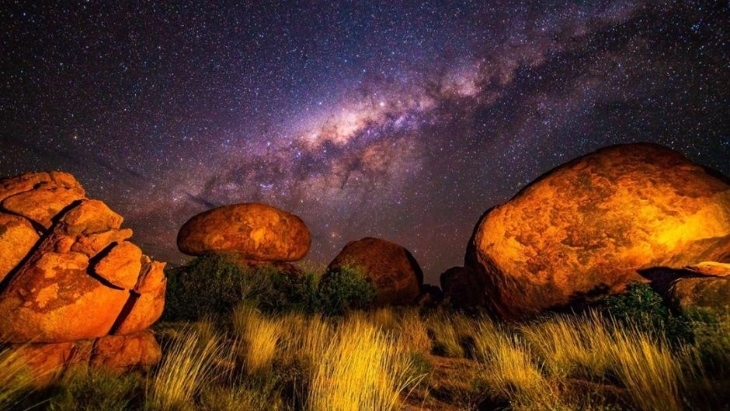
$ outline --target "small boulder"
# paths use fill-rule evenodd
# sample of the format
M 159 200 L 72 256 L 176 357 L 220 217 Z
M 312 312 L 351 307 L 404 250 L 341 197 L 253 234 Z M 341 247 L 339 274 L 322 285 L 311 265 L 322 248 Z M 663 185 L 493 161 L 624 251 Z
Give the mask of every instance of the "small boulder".
M 652 288 L 663 297 L 673 309 L 686 313 L 691 313 L 698 310 L 720 315 L 730 315 L 730 264 L 726 264 L 714 262 L 703 262 L 698 264 L 678 269 L 663 267 L 655 267 L 641 272 L 642 275 L 650 280 Z
M 139 280 L 130 296 L 130 300 L 127 303 L 127 307 L 132 307 L 127 311 L 123 311 L 112 329 L 112 334 L 119 335 L 131 334 L 146 329 L 159 319 L 163 312 L 165 304 L 166 278 L 164 272 L 165 263 L 151 261 L 146 255 L 143 259 L 143 268 Z
M 726 315 L 730 314 L 730 278 L 724 277 L 687 277 L 676 280 L 669 289 L 668 296 L 668 300 L 673 307 L 683 312 L 690 313 L 695 310 L 700 310 L 714 313 L 720 315 Z
M 334 272 L 339 270 L 344 266 L 350 266 L 361 270 L 366 279 L 371 281 L 378 293 L 374 305 L 397 305 L 412 304 L 420 294 L 423 282 L 423 273 L 416 260 L 408 250 L 401 246 L 382 239 L 369 237 L 347 243 L 343 249 L 327 267 L 327 272 Z M 322 280 L 326 281 L 327 273 Z
M 148 370 L 161 359 L 162 353 L 161 348 L 151 330 L 144 330 L 133 334 L 117 336 L 108 336 L 98 339 L 94 342 L 89 361 L 89 365 L 95 368 L 101 368 L 109 371 L 115 374 L 120 374 L 133 370 Z
M 707 260 L 725 262 L 730 258 L 730 181 L 718 173 L 695 164 L 673 150 L 654 144 L 627 144 L 605 148 L 572 161 L 549 172 L 526 187 L 508 202 L 489 210 L 477 224 L 465 257 L 466 266 L 477 272 L 485 298 L 496 313 L 508 319 L 532 316 L 545 310 L 590 302 L 623 290 L 629 282 L 642 280 L 637 271 L 658 266 L 678 268 Z
M 482 291 L 485 286 L 480 282 L 486 280 L 482 277 L 478 276 L 475 271 L 467 267 L 452 267 L 440 275 L 440 279 L 441 287 L 445 296 L 453 307 L 460 309 L 478 307 L 490 307 L 485 295 Z
M 296 261 L 302 259 L 309 250 L 311 242 L 310 232 L 302 220 L 298 217 L 269 205 L 257 203 L 245 203 L 224 206 L 209 210 L 194 216 L 183 225 L 178 233 L 177 244 L 180 251 L 186 254 L 197 256 L 209 253 L 236 253 L 243 259 L 262 261 Z

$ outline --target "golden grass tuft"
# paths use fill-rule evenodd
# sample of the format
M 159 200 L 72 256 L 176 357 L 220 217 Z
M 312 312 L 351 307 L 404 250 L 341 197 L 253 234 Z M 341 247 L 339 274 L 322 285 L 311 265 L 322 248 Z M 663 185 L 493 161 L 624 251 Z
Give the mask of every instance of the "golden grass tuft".
M 459 324 L 458 318 L 463 316 L 457 313 L 451 315 L 441 312 L 429 316 L 427 323 L 427 327 L 432 340 L 432 350 L 435 354 L 447 357 L 454 357 L 459 358 L 464 357 L 465 353 L 460 341 L 460 337 L 454 324 Z
M 609 351 L 616 374 L 628 390 L 635 404 L 639 409 L 647 411 L 659 409 L 670 411 L 679 411 L 685 409 L 679 388 L 685 384 L 681 367 L 682 361 L 671 352 L 663 341 L 657 341 L 649 336 L 636 331 L 616 331 Z
M 430 353 L 432 344 L 428 334 L 428 329 L 425 322 L 421 317 L 417 309 L 410 308 L 403 311 L 399 323 L 399 344 L 410 350 L 424 354 Z
M 559 410 L 567 409 L 553 385 L 542 373 L 531 352 L 528 345 L 517 335 L 496 334 L 488 345 L 480 344 L 480 349 L 487 350 L 479 352 L 479 357 L 483 359 L 483 378 L 493 395 L 504 398 L 510 399 L 512 408 L 516 410 L 525 409 Z
M 546 371 L 550 376 L 561 378 L 571 377 L 595 379 L 601 379 L 608 371 L 611 364 L 611 357 L 613 338 L 603 319 L 594 314 L 586 318 L 582 318 L 563 316 L 557 316 L 545 321 L 523 325 L 519 330 L 536 356 L 542 360 Z
M 11 409 L 12 405 L 22 396 L 33 388 L 38 377 L 31 372 L 28 367 L 28 358 L 19 350 L 5 349 L 0 352 L 0 409 Z
M 241 352 L 246 370 L 251 374 L 262 369 L 270 366 L 277 352 L 277 345 L 280 339 L 282 326 L 280 321 L 265 317 L 254 308 L 246 305 L 242 305 L 234 310 L 233 317 L 233 325 L 234 333 L 242 340 Z
M 217 365 L 221 359 L 225 359 L 230 351 L 229 347 L 216 334 L 202 339 L 200 333 L 193 328 L 187 328 L 182 331 L 165 350 L 165 354 L 156 373 L 148 382 L 147 404 L 151 409 L 164 411 L 193 409 L 193 400 L 196 394 L 215 378 Z
M 322 356 L 315 365 L 310 383 L 307 407 L 309 411 L 392 410 L 398 406 L 402 392 L 417 382 L 419 377 L 410 376 L 411 361 L 393 338 L 381 331 L 366 319 L 360 316 L 352 316 L 342 323 Z

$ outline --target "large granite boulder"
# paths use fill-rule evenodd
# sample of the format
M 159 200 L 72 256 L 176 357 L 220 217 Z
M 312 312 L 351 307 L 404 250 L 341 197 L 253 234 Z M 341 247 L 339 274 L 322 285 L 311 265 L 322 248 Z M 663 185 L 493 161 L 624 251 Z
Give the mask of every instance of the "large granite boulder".
M 327 267 L 327 272 L 337 272 L 344 266 L 349 266 L 361 270 L 366 279 L 372 282 L 378 294 L 374 302 L 375 305 L 402 305 L 414 303 L 421 292 L 423 281 L 423 273 L 416 260 L 408 250 L 401 246 L 382 239 L 368 237 L 360 240 L 349 242 Z M 327 273 L 322 280 L 327 282 Z
M 34 352 L 63 353 L 79 342 L 108 338 L 112 335 L 136 335 L 146 329 L 160 317 L 164 304 L 166 280 L 163 271 L 164 263 L 154 262 L 129 240 L 133 231 L 120 227 L 124 219 L 100 201 L 86 198 L 83 188 L 70 174 L 59 172 L 32 173 L 0 181 L 0 342 L 24 347 L 32 343 Z
M 178 233 L 177 244 L 182 253 L 198 256 L 210 253 L 232 253 L 245 260 L 280 262 L 295 261 L 302 259 L 308 253 L 311 243 L 310 231 L 299 217 L 266 204 L 254 203 L 244 203 L 224 206 L 209 210 L 194 216 L 183 225 Z
M 508 319 L 530 316 L 545 310 L 591 301 L 622 290 L 630 281 L 643 281 L 638 271 L 657 266 L 677 268 L 705 261 L 729 262 L 730 258 L 730 184 L 727 178 L 692 162 L 673 150 L 654 144 L 627 144 L 605 148 L 572 161 L 549 172 L 523 189 L 511 200 L 486 212 L 476 226 L 465 256 L 466 266 L 474 270 L 483 286 L 481 291 L 495 312 Z

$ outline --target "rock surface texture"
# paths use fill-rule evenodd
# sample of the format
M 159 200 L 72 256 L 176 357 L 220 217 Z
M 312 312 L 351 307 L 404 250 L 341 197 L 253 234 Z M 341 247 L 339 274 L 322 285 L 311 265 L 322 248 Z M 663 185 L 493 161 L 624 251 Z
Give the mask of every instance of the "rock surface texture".
M 264 262 L 283 262 L 302 260 L 309 250 L 311 242 L 310 232 L 302 220 L 298 217 L 269 205 L 257 203 L 244 203 L 224 206 L 209 210 L 194 216 L 183 225 L 178 234 L 177 241 L 178 247 L 182 253 L 198 256 L 208 253 L 233 253 L 242 259 Z
M 362 270 L 365 277 L 372 282 L 378 293 L 374 305 L 401 305 L 414 303 L 416 298 L 420 295 L 423 283 L 423 274 L 420 267 L 410 252 L 401 246 L 382 239 L 368 237 L 360 240 L 349 242 L 327 267 L 327 272 L 336 271 L 346 265 Z
M 509 201 L 488 211 L 478 222 L 467 250 L 465 265 L 475 271 L 478 283 L 483 284 L 481 291 L 495 313 L 509 319 L 528 317 L 545 310 L 593 300 L 622 290 L 628 282 L 643 280 L 638 271 L 654 267 L 679 268 L 705 261 L 730 262 L 730 184 L 727 178 L 691 162 L 675 151 L 655 144 L 628 144 L 609 147 L 576 159 L 551 171 L 526 187 Z
M 49 353 L 31 364 L 52 365 L 57 368 L 67 367 L 70 356 L 66 351 L 72 350 L 78 358 L 78 347 L 87 345 L 98 351 L 108 338 L 117 341 L 134 341 L 134 347 L 147 347 L 147 353 L 138 355 L 139 361 L 105 355 L 100 363 L 150 365 L 159 358 L 159 350 L 153 336 L 144 337 L 145 344 L 140 344 L 137 338 L 121 338 L 122 335 L 139 335 L 158 319 L 163 310 L 166 281 L 163 270 L 165 264 L 149 260 L 137 246 L 128 241 L 132 234 L 131 230 L 121 228 L 123 218 L 100 201 L 86 198 L 84 190 L 71 174 L 60 172 L 43 172 L 24 175 L 0 181 L 0 343 L 17 344 L 28 352 Z M 118 353 L 127 353 L 131 348 L 119 347 Z M 39 373 L 54 372 L 38 368 Z

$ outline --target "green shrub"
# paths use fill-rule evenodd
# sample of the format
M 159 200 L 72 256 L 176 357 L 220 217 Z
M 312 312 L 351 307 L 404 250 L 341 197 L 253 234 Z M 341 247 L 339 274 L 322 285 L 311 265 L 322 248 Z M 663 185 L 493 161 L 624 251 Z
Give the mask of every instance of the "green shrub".
M 251 281 L 247 277 L 246 272 L 234 262 L 232 258 L 224 255 L 205 255 L 194 259 L 184 267 L 174 272 L 169 273 L 166 299 L 165 320 L 185 320 L 194 321 L 210 315 L 224 315 L 230 313 L 233 309 L 243 298 Z
M 377 295 L 377 291 L 372 283 L 367 280 L 361 270 L 351 266 L 344 266 L 337 270 L 328 272 L 326 278 L 320 282 L 318 293 L 319 300 L 318 305 L 318 311 L 328 315 L 342 315 L 346 312 L 353 309 L 365 309 L 371 306 Z
M 691 342 L 693 338 L 692 328 L 690 320 L 683 315 L 672 313 L 665 304 L 661 296 L 654 291 L 649 284 L 633 283 L 628 285 L 625 293 L 609 297 L 603 302 L 601 309 L 617 320 L 623 325 L 631 326 L 656 337 L 666 338 L 671 344 L 676 345 L 682 342 Z
M 272 266 L 241 268 L 230 255 L 207 255 L 196 258 L 184 267 L 168 273 L 167 301 L 164 320 L 182 320 L 195 321 L 206 317 L 227 318 L 235 308 L 244 301 L 263 312 L 274 313 L 297 311 L 308 313 L 320 312 L 327 315 L 341 315 L 351 309 L 360 309 L 369 307 L 377 294 L 373 285 L 365 279 L 360 271 L 349 267 L 328 274 L 327 281 L 320 281 L 320 275 L 310 272 L 299 274 L 281 271 Z

